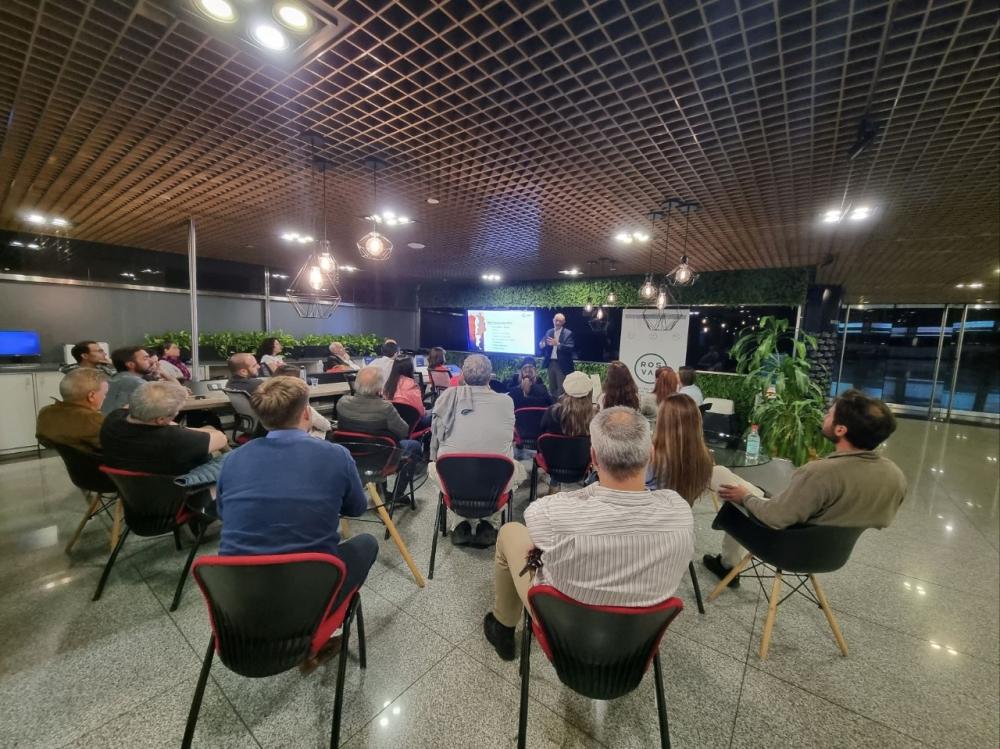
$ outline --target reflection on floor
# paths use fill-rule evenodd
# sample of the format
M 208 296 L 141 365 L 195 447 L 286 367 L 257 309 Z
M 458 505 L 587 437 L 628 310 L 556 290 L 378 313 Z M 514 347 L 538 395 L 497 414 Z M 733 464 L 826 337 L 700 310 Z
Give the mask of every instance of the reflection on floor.
M 671 732 L 675 747 L 996 747 L 999 740 L 998 536 L 1000 532 L 997 430 L 903 421 L 886 449 L 907 474 L 911 492 L 893 528 L 864 533 L 848 566 L 823 581 L 852 653 L 840 658 L 822 614 L 800 598 L 781 607 L 767 663 L 755 654 L 766 609 L 754 584 L 726 592 L 699 617 L 686 577 L 678 593 L 689 605 L 668 632 L 663 653 Z M 195 586 L 188 585 L 178 612 L 166 612 L 182 559 L 169 540 L 130 539 L 100 602 L 89 602 L 108 549 L 104 527 L 90 525 L 70 557 L 61 550 L 84 508 L 56 456 L 0 464 L 0 565 L 6 573 L 0 581 L 0 747 L 178 747 L 209 629 L 205 607 Z M 481 635 L 481 619 L 492 599 L 491 552 L 439 545 L 435 578 L 420 592 L 393 547 L 385 545 L 364 594 L 368 650 L 367 673 L 349 664 L 342 735 L 345 747 L 513 747 L 516 735 L 518 668 L 495 657 Z M 194 742 L 201 747 L 320 747 L 327 743 L 336 666 L 255 681 L 238 677 L 215 665 Z M 608 704 L 585 700 L 565 690 L 534 648 L 528 745 L 535 747 L 649 747 L 657 745 L 655 702 L 649 677 L 632 696 Z M 398 525 L 420 565 L 426 570 L 435 500 L 424 487 L 418 512 L 401 512 Z M 709 506 L 696 507 L 698 555 L 719 548 Z M 699 563 L 704 588 L 711 580 Z

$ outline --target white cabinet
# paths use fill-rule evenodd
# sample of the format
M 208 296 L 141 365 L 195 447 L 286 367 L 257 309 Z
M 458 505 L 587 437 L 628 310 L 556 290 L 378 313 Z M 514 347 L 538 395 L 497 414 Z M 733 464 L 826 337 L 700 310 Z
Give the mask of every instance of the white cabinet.
M 51 404 L 56 400 L 61 400 L 59 392 L 59 384 L 64 376 L 61 372 L 33 372 L 35 396 L 35 405 L 36 413 L 46 406 Z
M 0 451 L 8 451 L 20 449 L 30 449 L 36 447 L 35 432 L 35 422 L 36 416 L 34 374 L 0 374 L 0 410 L 3 426 L 0 430 Z

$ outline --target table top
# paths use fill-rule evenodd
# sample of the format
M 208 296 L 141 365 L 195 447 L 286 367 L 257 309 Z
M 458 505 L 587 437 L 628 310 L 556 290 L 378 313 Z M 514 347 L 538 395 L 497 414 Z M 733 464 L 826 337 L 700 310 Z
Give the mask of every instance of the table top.
M 717 465 L 728 468 L 743 468 L 763 465 L 771 461 L 771 457 L 767 453 L 762 450 L 757 456 L 748 456 L 744 448 L 730 448 L 713 446 L 709 445 L 709 449 Z
M 203 397 L 198 398 L 193 396 L 189 396 L 181 408 L 181 412 L 194 410 L 228 408 L 230 404 L 228 396 L 223 390 L 211 390 Z M 350 393 L 350 384 L 342 382 L 309 386 L 310 394 L 310 399 L 333 397 Z

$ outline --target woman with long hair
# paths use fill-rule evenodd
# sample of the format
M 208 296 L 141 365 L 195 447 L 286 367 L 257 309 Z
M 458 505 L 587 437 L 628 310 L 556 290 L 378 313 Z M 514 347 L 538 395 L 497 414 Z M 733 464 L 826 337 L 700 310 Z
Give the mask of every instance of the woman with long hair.
M 704 441 L 701 413 L 694 401 L 686 395 L 675 393 L 666 396 L 660 403 L 653 438 L 653 455 L 651 465 L 652 478 L 657 488 L 674 490 L 690 504 L 708 490 L 712 479 L 714 460 Z
M 608 366 L 603 389 L 599 404 L 601 408 L 608 408 L 616 406 L 623 406 L 638 410 L 640 406 L 640 400 L 637 386 L 628 367 L 622 362 L 617 360 L 611 362 Z
M 285 365 L 285 363 L 280 355 L 283 348 L 281 342 L 276 337 L 270 337 L 262 340 L 256 352 L 256 358 L 261 366 L 262 372 L 265 376 L 272 376 L 280 367 Z
M 594 416 L 595 410 L 593 403 L 593 387 L 587 375 L 579 371 L 568 374 L 563 383 L 563 394 L 556 403 L 549 407 L 543 416 L 540 425 L 540 434 L 554 434 L 570 437 L 589 436 L 590 423 Z M 552 494 L 559 490 L 559 483 L 549 483 L 548 494 Z
M 664 366 L 657 368 L 655 375 L 655 381 L 653 392 L 658 407 L 668 397 L 679 392 L 680 386 L 680 381 L 678 373 L 671 366 Z
M 415 379 L 413 358 L 403 355 L 398 355 L 394 361 L 388 378 L 383 388 L 383 397 L 390 402 L 408 405 L 416 409 L 422 419 L 417 425 L 422 428 L 429 425 L 430 417 L 426 412 L 421 391 Z

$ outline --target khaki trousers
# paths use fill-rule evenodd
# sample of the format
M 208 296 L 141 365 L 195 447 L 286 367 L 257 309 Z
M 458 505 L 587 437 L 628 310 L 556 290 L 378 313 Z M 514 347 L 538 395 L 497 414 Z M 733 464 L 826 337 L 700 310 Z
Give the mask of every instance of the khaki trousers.
M 501 526 L 496 543 L 495 564 L 495 599 L 493 613 L 496 619 L 503 625 L 509 627 L 516 627 L 528 602 L 528 593 L 534 578 L 534 571 L 530 570 L 523 576 L 518 575 L 526 564 L 528 552 L 535 547 L 524 524 L 513 522 Z
M 716 493 L 722 484 L 742 486 L 758 496 L 763 496 L 763 491 L 759 488 L 743 479 L 727 468 L 719 466 L 714 466 L 709 488 Z M 722 545 L 722 563 L 727 567 L 732 567 L 739 563 L 748 552 L 728 534 L 724 534 Z

